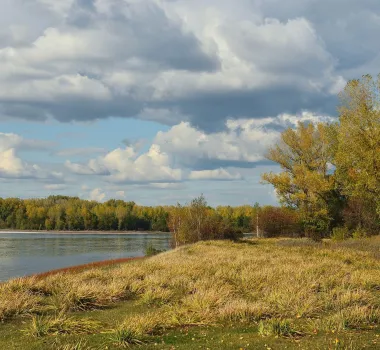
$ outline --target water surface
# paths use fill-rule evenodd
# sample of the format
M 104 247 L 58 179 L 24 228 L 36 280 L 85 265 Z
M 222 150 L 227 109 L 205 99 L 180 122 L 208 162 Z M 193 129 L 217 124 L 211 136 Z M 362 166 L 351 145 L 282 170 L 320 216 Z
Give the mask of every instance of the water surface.
M 155 248 L 162 250 L 168 250 L 170 247 L 171 234 L 154 234 L 150 233 L 128 234 L 123 235 L 107 233 L 101 234 L 69 234 L 47 233 L 28 233 L 0 232 L 0 282 L 10 278 L 23 276 L 47 271 L 55 269 L 89 263 L 103 260 L 143 256 L 148 243 L 152 243 Z

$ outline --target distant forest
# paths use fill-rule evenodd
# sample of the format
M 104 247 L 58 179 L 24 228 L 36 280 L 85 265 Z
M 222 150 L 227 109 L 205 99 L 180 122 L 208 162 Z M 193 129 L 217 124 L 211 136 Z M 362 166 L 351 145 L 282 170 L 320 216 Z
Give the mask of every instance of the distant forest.
M 79 231 L 83 230 L 120 231 L 133 230 L 170 232 L 171 220 L 179 206 L 160 206 L 154 207 L 140 206 L 132 202 L 127 202 L 113 199 L 103 203 L 81 199 L 77 197 L 59 196 L 52 196 L 42 199 L 0 198 L 0 229 L 36 230 L 66 230 Z M 293 209 L 268 206 L 261 207 L 257 204 L 253 206 L 247 205 L 237 207 L 221 206 L 214 208 L 207 206 L 207 215 L 212 215 L 219 218 L 233 227 L 234 231 L 243 232 L 255 232 L 258 224 L 261 232 L 265 231 L 267 236 L 282 235 L 290 235 L 299 234 L 298 214 Z

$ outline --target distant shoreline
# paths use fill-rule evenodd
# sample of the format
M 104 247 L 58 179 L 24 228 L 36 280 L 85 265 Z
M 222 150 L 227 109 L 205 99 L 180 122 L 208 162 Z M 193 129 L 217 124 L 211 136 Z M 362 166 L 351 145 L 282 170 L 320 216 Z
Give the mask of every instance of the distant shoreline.
M 152 231 L 99 231 L 95 230 L 91 231 L 83 230 L 79 231 L 61 230 L 56 230 L 52 231 L 46 230 L 27 230 L 5 229 L 0 229 L 0 233 L 24 233 L 37 234 L 35 233 L 44 234 L 87 234 L 92 235 L 96 234 L 101 235 L 109 234 L 118 235 L 131 235 L 142 234 L 140 235 L 147 234 L 170 234 L 170 232 Z

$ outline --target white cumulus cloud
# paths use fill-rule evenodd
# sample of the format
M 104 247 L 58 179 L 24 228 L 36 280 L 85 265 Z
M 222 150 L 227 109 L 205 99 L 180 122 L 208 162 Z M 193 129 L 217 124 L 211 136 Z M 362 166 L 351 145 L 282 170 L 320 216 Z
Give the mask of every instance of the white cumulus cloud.
M 106 196 L 106 194 L 100 188 L 96 188 L 92 190 L 89 195 L 89 199 L 95 201 L 102 202 Z

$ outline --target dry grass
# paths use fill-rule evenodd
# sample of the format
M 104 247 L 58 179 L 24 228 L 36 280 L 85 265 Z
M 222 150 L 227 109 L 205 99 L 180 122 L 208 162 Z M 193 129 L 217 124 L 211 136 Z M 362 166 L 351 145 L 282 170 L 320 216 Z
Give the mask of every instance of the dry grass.
M 50 275 L 43 279 L 31 278 L 14 280 L 0 286 L 0 319 L 5 320 L 17 315 L 47 313 L 51 311 L 73 311 L 100 308 L 121 300 L 136 299 L 141 303 L 150 306 L 151 312 L 127 318 L 121 326 L 119 335 L 152 335 L 171 328 L 234 322 L 261 324 L 263 334 L 279 331 L 294 335 L 309 332 L 314 329 L 332 331 L 350 328 L 365 329 L 380 322 L 380 265 L 376 251 L 379 246 L 379 237 L 353 242 L 315 244 L 304 240 L 261 240 L 257 244 L 222 242 L 204 242 L 170 251 L 148 259 L 109 268 L 95 268 L 79 273 Z M 301 329 L 293 330 L 287 326 L 295 322 L 302 325 Z M 286 324 L 277 320 L 288 320 Z
M 91 333 L 96 331 L 100 328 L 101 324 L 96 321 L 88 319 L 84 320 L 78 320 L 68 316 L 63 313 L 59 313 L 58 315 L 54 316 L 48 316 L 44 317 L 40 316 L 33 316 L 32 321 L 29 328 L 25 330 L 26 334 L 36 337 L 41 337 L 49 335 L 70 334 L 86 334 Z
M 67 344 L 63 345 L 57 344 L 53 344 L 55 349 L 58 350 L 95 350 L 95 349 L 88 346 L 86 342 L 81 340 L 82 341 L 77 342 L 73 344 Z

